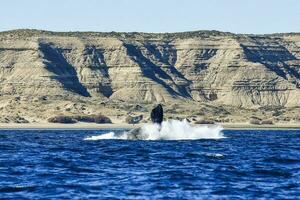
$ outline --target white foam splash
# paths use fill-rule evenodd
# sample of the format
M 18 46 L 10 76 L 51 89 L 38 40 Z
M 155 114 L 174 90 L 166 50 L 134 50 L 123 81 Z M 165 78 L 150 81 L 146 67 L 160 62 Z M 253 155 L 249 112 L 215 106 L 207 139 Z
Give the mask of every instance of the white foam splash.
M 225 137 L 222 132 L 223 128 L 220 126 L 195 125 L 191 125 L 185 120 L 181 121 L 175 120 L 169 120 L 162 123 L 161 127 L 157 124 L 146 124 L 141 127 L 141 131 L 142 137 L 146 140 L 185 140 L 208 139 L 220 139 Z M 130 138 L 129 132 L 125 132 L 121 134 L 117 134 L 113 132 L 110 132 L 105 134 L 87 137 L 83 140 L 92 140 L 115 139 L 121 139 L 125 140 Z
M 115 134 L 114 132 L 110 132 L 105 134 L 100 135 L 90 136 L 91 137 L 87 137 L 83 140 L 98 140 L 111 139 L 115 139 L 114 136 L 115 138 Z

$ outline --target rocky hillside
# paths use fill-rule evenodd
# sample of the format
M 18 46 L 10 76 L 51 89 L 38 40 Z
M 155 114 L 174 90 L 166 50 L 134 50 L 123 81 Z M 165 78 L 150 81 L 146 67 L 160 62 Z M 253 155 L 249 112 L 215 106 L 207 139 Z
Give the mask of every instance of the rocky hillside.
M 13 117 L 26 115 L 30 122 L 28 107 L 36 104 L 42 106 L 48 103 L 38 104 L 44 101 L 50 103 L 48 108 L 38 110 L 35 105 L 32 109 L 41 115 L 47 111 L 51 115 L 67 106 L 80 103 L 84 106 L 96 105 L 90 112 L 94 112 L 100 102 L 129 105 L 133 104 L 148 105 L 157 102 L 162 102 L 167 106 L 175 102 L 179 105 L 187 104 L 191 106 L 195 105 L 209 105 L 217 107 L 227 107 L 243 109 L 255 109 L 267 107 L 285 109 L 300 108 L 300 34 L 246 35 L 242 35 L 213 31 L 202 31 L 178 33 L 155 34 L 149 33 L 116 33 L 72 32 L 68 33 L 31 30 L 17 30 L 0 33 L 0 110 L 10 122 L 11 113 L 15 113 Z M 60 104 L 60 109 L 53 108 Z M 33 114 L 34 119 L 39 118 Z M 65 106 L 64 101 L 69 102 Z M 16 108 L 17 113 L 13 112 Z

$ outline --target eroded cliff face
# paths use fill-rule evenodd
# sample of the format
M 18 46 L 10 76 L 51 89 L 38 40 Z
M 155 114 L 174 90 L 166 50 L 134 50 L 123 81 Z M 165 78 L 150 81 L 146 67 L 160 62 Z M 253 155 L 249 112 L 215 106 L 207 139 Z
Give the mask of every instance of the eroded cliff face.
M 1 32 L 0 37 L 0 96 L 7 96 L 61 98 L 72 96 L 85 99 L 92 98 L 100 101 L 119 100 L 127 102 L 145 103 L 162 102 L 207 102 L 217 105 L 229 105 L 237 107 L 252 108 L 263 106 L 271 106 L 290 107 L 299 106 L 300 92 L 300 34 L 254 35 L 237 35 L 229 33 L 215 32 L 196 32 L 169 34 L 113 33 L 58 33 L 29 30 L 17 30 L 19 31 Z

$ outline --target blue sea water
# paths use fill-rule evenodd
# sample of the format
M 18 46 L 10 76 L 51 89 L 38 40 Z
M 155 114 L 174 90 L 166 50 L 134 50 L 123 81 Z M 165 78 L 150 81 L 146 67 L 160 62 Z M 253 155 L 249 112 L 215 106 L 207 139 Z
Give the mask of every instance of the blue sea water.
M 300 130 L 229 130 L 223 131 L 225 138 L 217 140 L 210 139 L 165 141 L 160 140 L 152 141 L 104 140 L 86 141 L 86 137 L 108 132 L 107 130 L 0 130 L 0 199 L 137 199 L 300 199 Z

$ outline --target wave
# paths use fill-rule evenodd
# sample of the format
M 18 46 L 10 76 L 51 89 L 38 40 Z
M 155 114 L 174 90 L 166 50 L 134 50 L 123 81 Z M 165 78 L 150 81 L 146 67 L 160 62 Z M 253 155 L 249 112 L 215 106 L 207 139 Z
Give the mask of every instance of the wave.
M 221 139 L 225 137 L 222 132 L 223 128 L 220 126 L 195 125 L 191 125 L 185 120 L 181 121 L 177 120 L 168 120 L 163 122 L 161 126 L 157 124 L 146 124 L 141 127 L 139 131 L 140 137 L 138 138 L 143 138 L 143 140 L 187 140 L 208 139 Z M 121 133 L 110 132 L 105 134 L 88 137 L 83 140 L 95 140 L 114 139 L 118 139 L 125 140 L 130 139 L 130 131 L 126 132 Z

